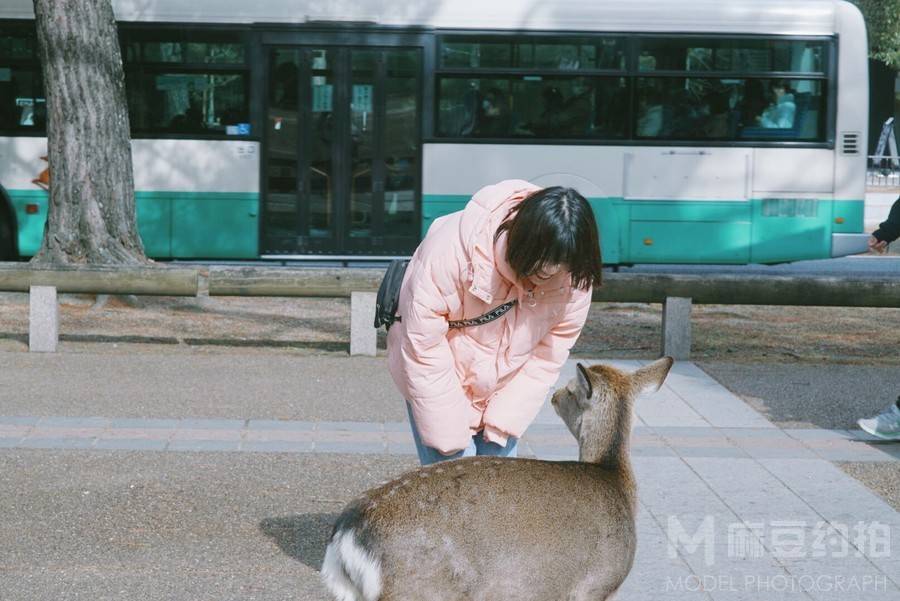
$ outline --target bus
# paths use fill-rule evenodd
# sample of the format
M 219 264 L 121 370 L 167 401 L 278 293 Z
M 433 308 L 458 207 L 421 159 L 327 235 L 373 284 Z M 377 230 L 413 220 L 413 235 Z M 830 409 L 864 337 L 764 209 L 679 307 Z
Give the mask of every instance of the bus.
M 616 0 L 591 2 L 515 0 L 302 1 L 113 0 L 122 51 L 131 126 L 138 225 L 148 256 L 163 260 L 379 260 L 410 255 L 436 217 L 458 210 L 482 186 L 509 178 L 577 188 L 597 214 L 604 263 L 775 263 L 862 253 L 868 104 L 867 40 L 863 17 L 853 4 L 840 0 Z M 7 0 L 0 11 L 0 254 L 5 258 L 28 257 L 39 249 L 47 208 L 45 111 L 31 0 Z

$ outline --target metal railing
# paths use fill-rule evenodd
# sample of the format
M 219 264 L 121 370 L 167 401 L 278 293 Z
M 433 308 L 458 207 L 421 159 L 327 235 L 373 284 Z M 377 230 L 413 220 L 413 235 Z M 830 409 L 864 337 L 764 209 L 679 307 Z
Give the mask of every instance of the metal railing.
M 868 188 L 896 188 L 900 187 L 900 158 L 881 155 L 872 155 L 868 157 L 866 184 Z

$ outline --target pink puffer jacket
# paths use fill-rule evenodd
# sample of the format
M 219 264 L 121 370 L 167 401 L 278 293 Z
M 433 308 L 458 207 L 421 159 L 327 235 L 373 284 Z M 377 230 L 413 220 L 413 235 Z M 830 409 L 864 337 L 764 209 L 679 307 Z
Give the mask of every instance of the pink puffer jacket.
M 398 315 L 403 319 L 391 327 L 388 337 L 389 368 L 397 387 L 411 404 L 413 415 L 424 444 L 446 454 L 466 448 L 473 434 L 482 429 L 487 440 L 505 444 L 508 436 L 520 437 L 534 419 L 584 325 L 590 305 L 591 292 L 573 288 L 568 273 L 562 272 L 537 288 L 517 279 L 505 259 L 506 234 L 494 243 L 495 232 L 513 206 L 538 188 L 524 180 L 509 180 L 479 190 L 463 210 L 435 220 L 410 262 L 400 294 Z M 476 317 L 514 298 L 520 302 L 504 316 L 485 325 L 449 330 L 447 321 Z

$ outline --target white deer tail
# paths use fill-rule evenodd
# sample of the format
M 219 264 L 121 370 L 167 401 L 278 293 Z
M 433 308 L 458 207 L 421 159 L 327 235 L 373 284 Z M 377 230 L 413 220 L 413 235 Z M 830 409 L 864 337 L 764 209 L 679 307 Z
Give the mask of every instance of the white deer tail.
M 382 592 L 382 579 L 380 561 L 369 551 L 359 544 L 353 529 L 338 529 L 334 533 L 326 551 L 321 572 L 322 580 L 337 601 L 377 601 Z

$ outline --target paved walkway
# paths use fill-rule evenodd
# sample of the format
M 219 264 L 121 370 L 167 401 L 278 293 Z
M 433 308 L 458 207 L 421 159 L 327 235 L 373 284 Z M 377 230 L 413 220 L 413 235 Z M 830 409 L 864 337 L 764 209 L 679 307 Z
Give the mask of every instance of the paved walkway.
M 0 448 L 99 449 L 150 451 L 288 452 L 416 454 L 407 422 L 310 421 L 249 419 L 150 419 L 50 416 L 0 416 Z M 691 363 L 678 363 L 661 391 L 641 397 L 637 405 L 637 419 L 632 438 L 632 452 L 635 457 L 699 457 L 793 459 L 823 459 L 831 461 L 880 462 L 900 460 L 900 445 L 881 443 L 860 430 L 779 429 Z M 520 455 L 555 460 L 578 459 L 575 440 L 547 403 L 521 442 Z M 625 369 L 636 369 L 641 361 L 608 361 Z M 559 381 L 565 382 L 574 376 L 574 362 L 568 364 Z
M 832 465 L 831 461 L 897 461 L 900 457 L 899 444 L 869 444 L 868 437 L 857 431 L 779 429 L 691 363 L 677 363 L 661 391 L 638 401 L 632 453 L 640 487 L 639 548 L 635 566 L 619 598 L 635 600 L 668 598 L 720 600 L 797 599 L 851 599 L 900 600 L 900 516 L 861 484 Z M 348 422 L 212 419 L 145 419 L 0 416 L 0 447 L 181 452 L 414 454 L 414 449 L 406 422 Z M 578 451 L 574 440 L 547 404 L 521 442 L 521 455 L 548 459 L 575 459 Z M 568 364 L 559 382 L 566 383 L 574 374 L 574 363 Z M 644 362 L 618 361 L 611 363 L 631 370 Z

